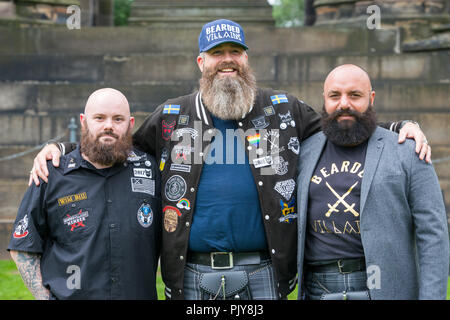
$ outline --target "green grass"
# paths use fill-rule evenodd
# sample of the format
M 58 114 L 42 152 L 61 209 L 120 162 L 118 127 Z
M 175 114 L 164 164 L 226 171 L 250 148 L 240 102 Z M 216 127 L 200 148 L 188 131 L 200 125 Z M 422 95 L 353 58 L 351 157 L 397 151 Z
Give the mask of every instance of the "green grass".
M 0 260 L 0 300 L 33 300 L 33 297 L 24 284 L 19 273 L 18 272 L 14 263 L 12 260 Z M 164 285 L 161 278 L 160 270 L 158 270 L 157 277 L 157 290 L 159 299 L 164 299 Z M 297 300 L 297 289 L 295 289 L 288 297 L 289 300 Z M 450 277 L 448 278 L 447 295 L 447 300 L 450 300 Z

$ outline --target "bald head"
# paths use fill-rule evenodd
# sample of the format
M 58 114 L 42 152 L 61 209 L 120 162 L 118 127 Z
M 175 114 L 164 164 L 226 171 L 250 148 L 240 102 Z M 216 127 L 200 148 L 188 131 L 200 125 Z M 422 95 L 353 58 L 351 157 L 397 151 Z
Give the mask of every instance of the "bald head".
M 111 88 L 103 88 L 93 92 L 89 97 L 86 103 L 84 113 L 88 115 L 98 111 L 101 108 L 108 108 L 115 109 L 120 112 L 129 117 L 130 113 L 129 104 L 125 96 L 119 91 L 115 89 Z
M 361 90 L 372 91 L 371 82 L 369 76 L 366 71 L 359 67 L 355 65 L 351 64 L 344 64 L 333 69 L 328 75 L 324 83 L 324 92 L 337 85 L 342 85 L 346 83 L 352 83 L 356 84 Z

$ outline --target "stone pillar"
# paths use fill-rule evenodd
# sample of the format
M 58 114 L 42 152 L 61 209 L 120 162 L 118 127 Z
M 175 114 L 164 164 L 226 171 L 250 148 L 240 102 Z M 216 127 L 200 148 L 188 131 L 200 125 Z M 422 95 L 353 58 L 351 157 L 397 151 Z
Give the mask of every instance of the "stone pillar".
M 369 28 L 367 24 L 368 19 L 373 16 L 374 11 L 368 10 L 369 6 L 375 6 L 379 12 L 380 27 L 384 29 L 395 28 L 399 29 L 401 34 L 402 48 L 407 51 L 417 51 L 441 49 L 450 49 L 450 0 L 314 0 L 314 6 L 316 14 L 316 18 L 315 25 L 357 26 L 358 27 Z
M 179 0 L 135 0 L 132 5 L 129 21 L 129 25 L 141 25 L 162 26 L 166 27 L 175 26 L 189 26 L 200 27 L 205 23 L 212 20 L 224 18 L 230 19 L 244 25 L 274 25 L 274 20 L 272 16 L 272 7 L 268 4 L 267 0 Z

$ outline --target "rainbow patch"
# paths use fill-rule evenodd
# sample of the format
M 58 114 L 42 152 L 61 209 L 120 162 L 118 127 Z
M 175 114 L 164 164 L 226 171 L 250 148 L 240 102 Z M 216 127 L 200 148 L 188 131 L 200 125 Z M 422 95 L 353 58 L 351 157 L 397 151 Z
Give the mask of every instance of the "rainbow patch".
M 248 142 L 253 145 L 258 146 L 260 141 L 260 134 L 258 133 L 254 135 L 252 135 L 247 137 Z
M 190 201 L 187 199 L 186 198 L 182 198 L 182 200 L 181 198 L 177 204 L 177 207 L 181 209 L 191 210 L 190 209 Z

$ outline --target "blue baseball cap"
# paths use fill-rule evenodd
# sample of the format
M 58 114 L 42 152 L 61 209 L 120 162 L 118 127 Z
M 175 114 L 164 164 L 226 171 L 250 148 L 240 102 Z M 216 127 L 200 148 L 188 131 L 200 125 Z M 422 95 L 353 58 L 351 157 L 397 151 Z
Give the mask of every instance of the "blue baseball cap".
M 245 37 L 244 32 L 242 28 L 239 24 L 234 22 L 230 20 L 223 19 L 219 19 L 208 23 L 203 26 L 201 32 L 199 36 L 199 51 L 204 52 L 209 50 L 214 47 L 226 42 L 230 42 L 238 44 L 247 50 L 248 47 L 245 43 Z

